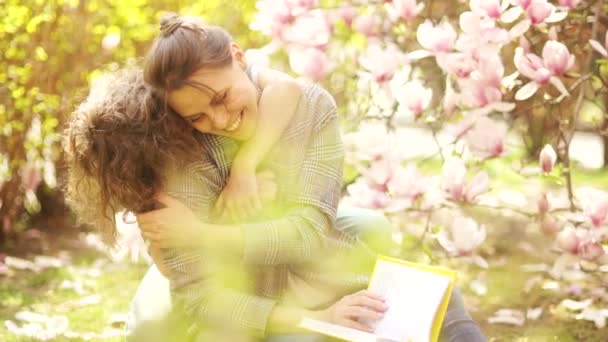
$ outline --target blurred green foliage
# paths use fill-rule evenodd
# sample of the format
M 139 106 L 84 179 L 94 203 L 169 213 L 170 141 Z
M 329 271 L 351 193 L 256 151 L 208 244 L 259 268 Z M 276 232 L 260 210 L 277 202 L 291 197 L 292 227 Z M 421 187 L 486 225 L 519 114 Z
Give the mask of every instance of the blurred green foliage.
M 255 0 L 237 0 L 226 2 L 220 0 L 190 1 L 100 0 L 23 0 L 5 0 L 0 7 L 0 116 L 0 235 L 0 243 L 7 234 L 24 229 L 27 218 L 44 208 L 45 203 L 39 203 L 40 191 L 55 191 L 61 182 L 63 169 L 57 164 L 61 159 L 60 135 L 65 121 L 79 100 L 84 98 L 89 82 L 103 72 L 138 63 L 157 32 L 158 19 L 163 11 L 174 11 L 183 14 L 198 15 L 208 22 L 225 27 L 244 48 L 258 45 L 265 38 L 249 31 L 248 25 L 254 13 Z

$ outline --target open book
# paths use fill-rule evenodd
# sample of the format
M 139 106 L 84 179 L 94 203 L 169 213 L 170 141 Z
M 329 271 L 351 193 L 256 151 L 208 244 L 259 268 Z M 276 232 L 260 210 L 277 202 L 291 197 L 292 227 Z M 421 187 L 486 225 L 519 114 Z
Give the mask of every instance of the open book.
M 400 260 L 379 255 L 369 286 L 369 290 L 385 298 L 388 309 L 382 319 L 372 324 L 374 332 L 370 333 L 317 320 L 306 318 L 300 323 L 300 327 L 347 341 L 358 342 L 374 342 L 378 341 L 405 342 L 434 342 L 438 340 L 439 334 L 456 278 L 456 272 L 442 268 Z

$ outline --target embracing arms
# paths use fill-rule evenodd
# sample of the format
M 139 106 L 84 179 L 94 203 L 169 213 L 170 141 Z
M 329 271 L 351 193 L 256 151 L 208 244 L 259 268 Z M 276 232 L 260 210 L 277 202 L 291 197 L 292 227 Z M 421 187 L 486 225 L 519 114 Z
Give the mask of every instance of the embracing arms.
M 239 219 L 252 216 L 263 208 L 257 194 L 258 190 L 254 175 L 258 166 L 277 143 L 293 118 L 302 95 L 301 85 L 289 75 L 269 68 L 261 68 L 255 81 L 262 90 L 258 105 L 258 116 L 256 128 L 253 137 L 243 143 L 232 163 L 230 176 L 216 203 L 215 208 L 218 213 L 222 213 L 224 217 Z

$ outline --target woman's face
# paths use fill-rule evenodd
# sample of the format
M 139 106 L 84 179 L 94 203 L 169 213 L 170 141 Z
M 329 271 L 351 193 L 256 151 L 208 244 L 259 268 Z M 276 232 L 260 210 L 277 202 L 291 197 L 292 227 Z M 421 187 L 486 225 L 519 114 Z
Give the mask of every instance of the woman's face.
M 256 127 L 258 112 L 257 104 L 258 96 L 257 90 L 248 77 L 246 71 L 246 66 L 243 51 L 235 43 L 231 46 L 233 57 L 233 61 L 231 65 L 223 68 L 199 69 L 188 80 L 192 83 L 202 85 L 198 87 L 188 85 L 170 92 L 168 98 L 169 105 L 181 116 L 186 120 L 197 130 L 203 133 L 225 136 L 243 141 L 252 137 Z

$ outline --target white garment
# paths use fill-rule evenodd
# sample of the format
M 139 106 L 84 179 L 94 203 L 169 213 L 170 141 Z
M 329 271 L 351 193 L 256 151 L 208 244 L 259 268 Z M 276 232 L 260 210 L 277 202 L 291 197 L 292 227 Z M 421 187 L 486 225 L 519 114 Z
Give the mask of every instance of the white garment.
M 127 318 L 126 327 L 128 336 L 133 333 L 135 328 L 145 322 L 162 320 L 167 317 L 172 307 L 170 291 L 170 284 L 168 279 L 162 275 L 156 266 L 152 265 L 149 269 L 137 289 Z

